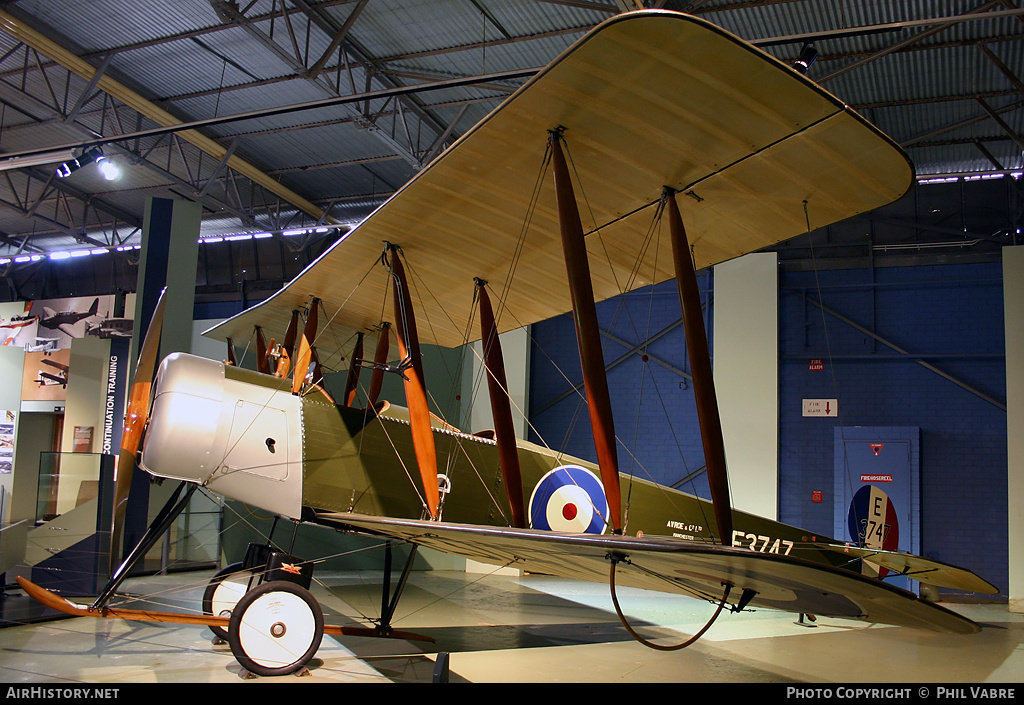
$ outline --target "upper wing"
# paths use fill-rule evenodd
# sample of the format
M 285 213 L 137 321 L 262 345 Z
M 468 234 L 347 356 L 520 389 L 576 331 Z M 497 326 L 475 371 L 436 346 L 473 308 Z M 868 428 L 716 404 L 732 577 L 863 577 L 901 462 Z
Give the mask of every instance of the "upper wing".
M 642 10 L 608 19 L 562 54 L 272 298 L 206 332 L 213 337 L 246 340 L 257 326 L 284 332 L 293 310 L 303 310 L 316 295 L 334 324 L 358 331 L 379 325 L 387 273 L 376 264 L 386 240 L 402 247 L 421 298 L 417 311 L 421 341 L 452 347 L 464 343 L 472 309 L 473 277 L 488 280 L 503 297 L 502 331 L 565 313 L 570 307 L 553 193 L 542 165 L 549 130 L 562 127 L 576 176 L 583 220 L 595 228 L 587 238 L 596 299 L 600 300 L 672 277 L 668 238 L 647 240 L 655 208 L 665 185 L 692 196 L 683 200 L 683 214 L 698 269 L 733 258 L 896 200 L 910 188 L 914 171 L 902 150 L 826 91 L 770 56 L 710 23 L 684 14 Z M 527 230 L 525 226 L 536 184 L 543 183 Z
M 616 569 L 616 584 L 696 596 L 717 601 L 721 596 L 723 582 L 733 586 L 730 601 L 735 602 L 746 589 L 757 593 L 748 606 L 956 633 L 979 632 L 978 624 L 913 594 L 853 572 L 786 556 L 669 538 L 582 534 L 564 534 L 535 530 L 381 518 L 341 513 L 317 514 L 317 521 L 342 528 L 385 535 L 494 565 L 509 565 L 529 571 L 599 582 L 610 579 L 609 554 L 613 552 L 623 558 Z

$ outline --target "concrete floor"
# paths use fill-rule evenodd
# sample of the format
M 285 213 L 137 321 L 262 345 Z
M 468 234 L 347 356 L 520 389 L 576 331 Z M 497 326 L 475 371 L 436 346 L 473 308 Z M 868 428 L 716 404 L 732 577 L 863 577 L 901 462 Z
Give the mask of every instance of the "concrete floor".
M 247 678 L 226 644 L 216 644 L 206 627 L 84 618 L 65 619 L 0 628 L 0 682 L 7 684 L 282 682 L 431 682 L 439 652 L 449 654 L 450 682 L 585 682 L 882 683 L 1024 683 L 1024 615 L 1009 613 L 1005 605 L 947 605 L 985 625 L 981 633 L 968 636 L 948 635 L 821 618 L 815 626 L 799 625 L 793 615 L 764 611 L 723 615 L 699 643 L 680 651 L 656 651 L 635 642 L 619 624 L 605 586 L 539 576 L 488 575 L 431 571 L 413 573 L 400 604 L 393 627 L 433 637 L 433 642 L 325 636 L 306 676 Z M 713 607 L 688 598 L 620 589 L 619 603 L 642 634 L 666 644 L 678 642 L 704 625 Z M 318 574 L 313 589 L 329 624 L 354 624 L 379 612 L 379 573 Z M 212 571 L 134 579 L 124 589 L 134 594 L 159 595 L 153 609 L 194 610 Z M 11 591 L 4 600 L 9 606 L 27 598 Z

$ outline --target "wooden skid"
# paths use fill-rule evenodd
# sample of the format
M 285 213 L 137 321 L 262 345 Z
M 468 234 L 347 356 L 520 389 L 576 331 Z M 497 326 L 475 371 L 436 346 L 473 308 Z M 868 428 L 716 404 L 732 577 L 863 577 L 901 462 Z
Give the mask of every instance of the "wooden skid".
M 220 616 L 105 607 L 100 609 L 96 609 L 76 604 L 19 576 L 17 581 L 22 590 L 31 597 L 45 606 L 72 616 L 120 619 L 126 620 L 198 625 L 228 628 L 230 618 Z M 324 634 L 334 636 L 353 636 L 387 638 L 434 642 L 432 638 L 410 632 L 394 630 L 384 633 L 373 628 L 332 625 L 324 625 Z

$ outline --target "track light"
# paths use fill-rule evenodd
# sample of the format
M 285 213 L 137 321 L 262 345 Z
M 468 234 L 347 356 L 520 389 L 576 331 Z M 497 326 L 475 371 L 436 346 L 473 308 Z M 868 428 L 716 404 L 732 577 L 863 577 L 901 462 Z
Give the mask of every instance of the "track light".
M 810 44 L 805 44 L 801 50 L 800 54 L 796 61 L 791 65 L 793 69 L 802 74 L 806 74 L 809 68 L 819 56 L 818 51 Z
M 73 159 L 74 155 L 74 151 L 70 149 L 65 150 L 49 152 L 37 155 L 13 157 L 4 158 L 0 157 L 0 171 L 38 166 L 43 166 Z
M 120 177 L 121 171 L 119 167 L 104 156 L 101 147 L 97 146 L 84 151 L 78 157 L 62 163 L 56 170 L 56 175 L 62 178 L 66 177 L 75 171 L 94 162 L 96 163 L 102 175 L 108 180 L 114 180 Z

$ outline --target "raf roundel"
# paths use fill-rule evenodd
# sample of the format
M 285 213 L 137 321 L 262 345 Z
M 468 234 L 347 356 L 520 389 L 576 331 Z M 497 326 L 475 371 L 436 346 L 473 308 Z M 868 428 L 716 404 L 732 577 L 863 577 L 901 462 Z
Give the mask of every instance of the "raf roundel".
M 580 466 L 566 465 L 551 470 L 543 476 L 534 489 L 529 506 L 529 520 L 532 528 L 567 533 L 585 533 L 600 534 L 605 531 L 607 524 L 608 506 L 602 484 L 594 473 Z

